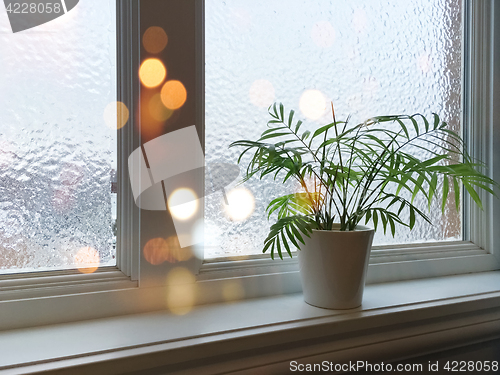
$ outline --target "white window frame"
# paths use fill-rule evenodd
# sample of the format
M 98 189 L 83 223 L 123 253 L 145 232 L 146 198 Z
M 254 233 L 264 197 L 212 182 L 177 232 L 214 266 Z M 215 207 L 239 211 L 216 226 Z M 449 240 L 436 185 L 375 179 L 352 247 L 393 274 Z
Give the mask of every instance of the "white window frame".
M 123 157 L 118 164 L 119 192 L 118 202 L 119 212 L 117 266 L 104 268 L 86 276 L 73 270 L 2 276 L 0 280 L 0 315 L 7 318 L 0 319 L 0 330 L 73 321 L 165 309 L 165 276 L 174 265 L 164 264 L 155 267 L 141 261 L 140 247 L 148 238 L 148 228 L 157 217 L 138 209 L 134 203 Z M 500 269 L 500 233 L 494 231 L 494 223 L 500 223 L 500 203 L 486 194 L 484 198 L 485 211 L 481 212 L 470 204 L 470 197 L 463 200 L 468 221 L 464 225 L 470 235 L 465 242 L 384 247 L 375 247 L 370 261 L 368 283 L 440 276 Z M 494 142 L 500 142 L 500 131 L 493 132 L 499 109 L 493 106 L 493 99 L 498 97 L 499 84 L 493 87 L 493 77 L 500 78 L 500 73 L 493 63 L 493 53 L 500 54 L 494 47 L 493 27 L 494 23 L 493 1 L 464 0 L 464 17 L 468 20 L 464 25 L 472 35 L 463 56 L 469 56 L 465 63 L 471 73 L 465 75 L 465 90 L 471 94 L 464 96 L 466 138 L 470 140 L 471 154 L 480 158 L 490 166 L 489 174 L 500 182 L 500 148 L 493 148 Z M 296 260 L 272 261 L 265 257 L 256 256 L 246 260 L 209 262 L 193 261 L 183 264 L 197 275 L 198 304 L 223 301 L 221 290 L 226 283 L 238 280 L 244 288 L 246 298 L 259 297 L 298 292 L 301 288 Z M 119 31 L 121 38 L 118 71 L 120 77 L 119 98 L 129 106 L 132 124 L 138 115 L 139 82 L 136 73 L 139 67 L 140 33 L 140 0 L 118 0 Z M 203 140 L 203 65 L 204 42 L 203 37 L 203 0 L 186 0 L 194 4 L 195 15 L 197 70 L 197 125 Z M 142 143 L 133 125 L 119 135 L 119 153 L 127 155 Z M 175 233 L 171 220 L 164 231 Z

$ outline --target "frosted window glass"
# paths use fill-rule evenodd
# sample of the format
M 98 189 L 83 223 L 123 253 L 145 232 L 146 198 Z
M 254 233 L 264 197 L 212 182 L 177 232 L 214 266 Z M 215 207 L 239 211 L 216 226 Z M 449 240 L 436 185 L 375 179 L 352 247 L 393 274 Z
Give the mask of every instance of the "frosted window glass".
M 116 131 L 106 127 L 103 115 L 106 105 L 116 100 L 116 2 L 111 0 L 83 0 L 64 16 L 35 28 L 12 34 L 5 9 L 0 8 L 0 273 L 74 268 L 87 261 L 94 263 L 99 255 L 101 265 L 115 265 L 115 246 L 116 194 L 111 192 L 117 162 Z M 82 248 L 85 254 L 76 255 Z
M 257 139 L 268 121 L 267 106 L 275 101 L 284 103 L 286 108 L 295 109 L 311 128 L 331 122 L 331 111 L 327 111 L 316 120 L 307 119 L 306 114 L 315 118 L 315 113 L 300 112 L 299 101 L 305 90 L 318 90 L 328 103 L 332 101 L 335 106 L 337 120 L 352 116 L 351 123 L 356 124 L 373 115 L 405 114 L 437 112 L 456 131 L 461 132 L 462 28 L 462 0 L 362 0 L 352 1 L 206 0 L 206 158 L 208 163 L 217 159 L 236 160 L 238 151 L 227 146 L 237 139 Z M 275 197 L 293 192 L 294 186 L 284 186 L 269 179 L 262 181 L 254 178 L 244 185 L 255 196 L 255 212 L 245 221 L 232 221 L 225 213 L 222 194 L 206 196 L 206 258 L 238 255 L 259 254 L 270 225 L 265 214 L 265 206 Z M 374 244 L 395 244 L 462 239 L 461 216 L 450 202 L 443 217 L 437 204 L 431 210 L 432 226 L 420 220 L 412 232 L 399 227 L 395 237 L 378 232 Z M 426 210 L 425 202 L 419 201 L 419 206 Z

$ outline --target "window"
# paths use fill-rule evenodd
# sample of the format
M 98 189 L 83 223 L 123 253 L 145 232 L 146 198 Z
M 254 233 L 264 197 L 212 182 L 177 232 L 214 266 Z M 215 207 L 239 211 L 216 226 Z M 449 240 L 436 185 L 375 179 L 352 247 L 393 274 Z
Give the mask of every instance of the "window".
M 314 127 L 331 122 L 330 101 L 334 105 L 338 121 L 351 116 L 351 124 L 357 124 L 374 115 L 404 113 L 408 114 L 437 112 L 456 131 L 460 132 L 462 113 L 462 0 L 415 1 L 370 1 L 313 3 L 305 1 L 295 1 L 292 6 L 284 6 L 282 1 L 237 1 L 207 0 L 205 4 L 206 114 L 206 163 L 222 158 L 235 163 L 239 149 L 227 149 L 231 142 L 241 139 L 258 139 L 269 119 L 267 108 L 276 101 L 284 104 L 287 110 L 293 109 L 306 126 Z M 249 217 L 231 217 L 231 205 L 243 205 L 244 196 L 226 206 L 220 193 L 207 196 L 205 217 L 207 237 L 206 258 L 259 254 L 269 229 L 265 208 L 272 199 L 300 189 L 292 183 L 284 185 L 269 178 L 262 181 L 255 177 L 234 191 L 248 194 L 249 206 L 255 200 L 255 212 L 248 212 Z M 429 215 L 434 225 L 419 221 L 413 231 L 399 227 L 395 238 L 379 230 L 374 240 L 374 245 L 383 245 L 462 240 L 461 212 L 456 212 L 453 201 L 449 200 L 448 209 L 443 217 L 438 203 L 430 209 Z M 422 200 L 417 206 L 427 213 L 427 204 Z
M 179 1 L 149 0 L 139 3 L 135 1 L 117 1 L 117 82 L 118 100 L 126 104 L 130 112 L 129 123 L 117 132 L 117 211 L 117 250 L 116 266 L 100 269 L 91 275 L 68 271 L 14 275 L 3 275 L 0 279 L 0 312 L 9 318 L 0 323 L 2 329 L 55 323 L 156 310 L 168 308 L 180 314 L 190 312 L 185 308 L 194 304 L 299 292 L 300 284 L 295 259 L 271 262 L 267 257 L 253 256 L 245 260 L 204 260 L 190 248 L 186 248 L 186 257 L 171 258 L 162 257 L 159 262 L 148 262 L 143 251 L 151 240 L 162 239 L 161 246 L 151 248 L 169 254 L 177 248 L 167 240 L 177 234 L 169 212 L 141 210 L 135 205 L 130 185 L 127 158 L 132 152 L 151 139 L 178 129 L 196 125 L 201 144 L 204 145 L 204 29 L 203 0 Z M 490 198 L 485 199 L 487 210 L 483 213 L 469 206 L 465 198 L 463 226 L 467 235 L 459 242 L 381 247 L 373 251 L 369 272 L 369 282 L 425 277 L 498 269 L 495 250 L 499 241 L 491 230 L 498 205 Z M 462 9 L 464 33 L 464 129 L 475 154 L 491 165 L 495 150 L 490 145 L 494 136 L 491 113 L 492 109 L 491 65 L 489 57 L 492 53 L 492 14 L 489 3 L 465 1 Z M 181 81 L 187 92 L 187 99 L 181 110 L 164 122 L 147 119 L 150 104 L 143 99 L 153 97 L 153 91 L 141 86 L 137 73 L 142 62 L 148 58 L 159 58 L 167 69 L 167 80 Z M 157 53 L 145 51 L 142 38 L 145 32 L 152 26 L 162 27 L 168 36 L 167 48 Z M 68 306 L 86 306 L 69 310 Z M 198 176 L 201 187 L 204 176 Z
M 2 123 L 0 134 L 0 273 L 14 273 L 69 269 L 79 267 L 96 266 L 83 271 L 90 272 L 98 266 L 115 266 L 115 255 L 117 142 L 116 137 L 116 119 L 113 114 L 116 110 L 116 54 L 115 9 L 113 1 L 84 1 L 61 17 L 32 29 L 12 33 L 7 13 L 2 12 L 0 19 L 0 83 Z

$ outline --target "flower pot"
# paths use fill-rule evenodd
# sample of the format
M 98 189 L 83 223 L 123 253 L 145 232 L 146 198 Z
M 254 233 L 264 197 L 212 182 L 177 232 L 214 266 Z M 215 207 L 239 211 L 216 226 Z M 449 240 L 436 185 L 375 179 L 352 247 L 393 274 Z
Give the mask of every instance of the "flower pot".
M 299 264 L 305 302 L 314 306 L 331 309 L 348 309 L 355 308 L 361 305 L 370 253 L 374 234 L 374 229 L 358 225 L 354 231 L 340 231 L 338 224 L 333 230 L 329 231 L 314 230 L 310 237 L 303 236 L 305 243 L 299 252 Z

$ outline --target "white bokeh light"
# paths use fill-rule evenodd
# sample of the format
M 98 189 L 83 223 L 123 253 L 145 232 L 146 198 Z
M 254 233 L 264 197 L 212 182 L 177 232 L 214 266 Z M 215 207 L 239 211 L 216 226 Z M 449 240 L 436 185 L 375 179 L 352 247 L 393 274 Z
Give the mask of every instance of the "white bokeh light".
M 255 207 L 255 199 L 252 193 L 248 189 L 244 188 L 237 188 L 230 191 L 227 195 L 229 205 L 225 205 L 225 211 L 227 215 L 231 220 L 236 221 L 242 221 L 250 217 L 254 211 Z
M 195 214 L 198 209 L 198 198 L 194 191 L 190 189 L 186 188 L 181 188 L 174 191 L 168 199 L 168 204 L 171 215 L 177 219 L 182 220 L 188 220 Z
M 310 119 L 314 120 L 318 119 L 323 115 L 326 110 L 326 100 L 323 94 L 318 90 L 305 90 L 301 96 L 299 104 L 300 109 L 303 114 Z

